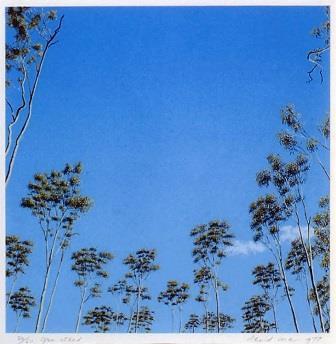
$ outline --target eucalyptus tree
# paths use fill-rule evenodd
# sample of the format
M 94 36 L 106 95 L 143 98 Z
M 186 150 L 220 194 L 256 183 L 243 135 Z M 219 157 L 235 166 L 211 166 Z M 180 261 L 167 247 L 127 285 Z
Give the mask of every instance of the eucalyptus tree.
M 106 264 L 113 259 L 113 255 L 109 252 L 98 252 L 96 248 L 90 247 L 92 248 L 83 248 L 73 253 L 71 257 L 73 263 L 71 269 L 76 273 L 77 277 L 73 284 L 80 289 L 80 303 L 75 328 L 75 332 L 78 333 L 82 313 L 83 305 L 91 298 L 100 297 L 101 293 L 100 284 L 94 282 L 96 277 L 106 278 L 109 277 L 108 272 L 104 269 Z
M 258 201 L 252 204 L 250 211 L 253 215 L 253 219 L 252 228 L 258 230 L 261 225 L 267 225 L 272 232 L 272 237 L 277 241 L 280 239 L 279 234 L 279 224 L 293 217 L 296 223 L 299 236 L 306 258 L 306 263 L 310 282 L 315 294 L 318 305 L 319 299 L 316 287 L 312 249 L 311 236 L 312 225 L 311 218 L 308 213 L 305 196 L 303 192 L 303 186 L 306 180 L 310 165 L 308 156 L 300 153 L 295 156 L 293 161 L 286 163 L 277 155 L 272 154 L 267 157 L 269 168 L 262 171 L 257 174 L 257 181 L 260 186 L 273 187 L 274 191 L 278 194 L 278 198 L 272 194 L 265 197 L 273 197 L 273 210 L 275 214 L 270 213 L 271 208 L 265 212 L 264 216 L 260 216 L 262 209 L 259 205 Z M 280 240 L 276 245 L 278 249 L 277 259 L 280 263 L 279 268 L 280 272 L 284 275 L 282 259 L 281 245 Z M 296 117 L 286 113 L 285 120 L 295 127 L 294 123 L 298 123 Z M 324 332 L 324 323 L 322 311 L 319 305 L 319 320 L 322 332 Z M 307 229 L 307 234 L 304 238 L 304 224 Z M 264 202 L 264 206 L 270 205 Z M 278 235 L 273 235 L 274 231 Z M 273 225 L 268 226 L 269 222 Z M 280 217 L 275 219 L 274 216 Z M 273 217 L 270 222 L 270 217 Z
M 330 332 L 330 304 L 329 306 L 330 300 L 330 282 L 329 277 L 330 276 L 326 275 L 317 283 L 317 289 L 320 301 L 320 304 L 323 312 L 324 318 L 324 324 L 326 332 Z M 309 296 L 310 298 L 314 303 L 314 312 L 317 316 L 318 315 L 319 309 L 316 300 L 315 294 L 313 290 L 311 288 Z
M 32 252 L 33 243 L 28 240 L 20 240 L 19 236 L 13 235 L 6 235 L 6 277 L 11 279 L 11 285 L 9 289 L 9 293 L 7 295 L 7 300 L 6 304 L 8 305 L 10 299 L 14 289 L 15 285 L 20 274 L 24 274 L 25 268 L 29 266 L 29 261 L 28 257 Z
M 193 313 L 194 314 L 190 314 L 188 321 L 186 322 L 184 328 L 186 329 L 184 330 L 191 331 L 193 333 L 195 333 L 195 331 L 201 324 L 201 320 L 198 315 Z
M 121 305 L 130 305 L 131 298 L 134 293 L 134 288 L 128 284 L 126 278 L 118 281 L 114 284 L 108 288 L 108 292 L 117 298 L 117 300 L 114 305 L 115 307 L 115 314 L 113 318 L 117 330 L 121 326 L 123 326 L 126 322 L 130 320 L 126 314 L 121 311 Z M 132 316 L 133 311 L 131 306 L 130 317 Z
M 200 266 L 208 269 L 210 277 L 211 285 L 215 295 L 217 323 L 217 332 L 221 332 L 221 325 L 219 320 L 220 312 L 220 291 L 224 291 L 227 290 L 227 285 L 220 280 L 219 271 L 222 261 L 227 255 L 227 248 L 233 246 L 232 242 L 234 237 L 231 231 L 230 225 L 225 221 L 220 221 L 217 220 L 209 222 L 208 224 L 199 225 L 192 230 L 190 234 L 193 239 L 193 243 L 194 247 L 192 253 L 194 258 L 194 262 L 202 265 Z
M 22 199 L 21 206 L 31 211 L 31 213 L 36 219 L 42 234 L 44 250 L 44 255 L 45 267 L 43 279 L 43 283 L 38 305 L 38 313 L 35 328 L 35 332 L 41 332 L 45 328 L 48 315 L 51 308 L 64 258 L 65 251 L 68 248 L 72 238 L 76 234 L 74 231 L 74 226 L 79 217 L 90 209 L 92 202 L 88 197 L 81 194 L 80 187 L 80 176 L 82 172 L 82 165 L 79 163 L 74 166 L 66 164 L 64 169 L 60 171 L 52 171 L 48 173 L 38 173 L 34 175 L 33 181 L 29 183 L 27 196 Z M 52 287 L 46 312 L 44 315 L 44 308 L 49 287 L 50 277 L 54 269 L 55 277 Z
M 209 268 L 203 266 L 199 269 L 198 270 L 194 270 L 194 282 L 199 288 L 198 294 L 195 298 L 196 302 L 198 302 L 202 304 L 204 309 L 205 323 L 205 328 L 206 334 L 208 331 L 208 318 L 209 296 L 210 298 L 209 292 L 211 280 L 211 272 Z
M 316 254 L 320 259 L 320 264 L 321 268 L 325 270 L 326 274 L 329 275 L 330 263 L 330 213 L 329 196 L 325 196 L 320 198 L 319 205 L 320 210 L 313 218 L 313 225 L 315 237 L 314 238 L 313 249 Z
M 253 269 L 252 274 L 254 277 L 253 284 L 261 287 L 263 291 L 264 298 L 267 300 L 271 307 L 273 315 L 274 327 L 276 332 L 278 332 L 278 324 L 276 315 L 276 311 L 277 297 L 278 291 L 282 284 L 281 281 L 281 277 L 280 273 L 273 263 L 270 262 L 266 265 L 258 265 Z
M 132 307 L 132 312 L 130 316 L 129 331 L 133 330 L 136 333 L 141 326 L 139 322 L 141 315 L 144 322 L 146 308 L 141 309 L 143 311 L 140 315 L 140 305 L 142 300 L 147 300 L 151 299 L 151 298 L 148 292 L 148 289 L 144 284 L 152 272 L 159 270 L 159 265 L 155 264 L 156 255 L 156 251 L 154 249 L 150 249 L 142 248 L 134 253 L 129 255 L 123 260 L 123 264 L 127 266 L 128 270 L 125 276 L 126 280 L 128 280 L 130 285 L 130 292 L 134 297 L 135 309 L 135 313 Z
M 154 312 L 150 310 L 147 306 L 141 306 L 138 312 L 134 313 L 133 314 L 131 320 L 131 325 L 130 332 L 136 333 L 140 331 L 147 332 L 151 332 L 152 326 L 154 319 Z
M 306 298 L 312 319 L 313 327 L 315 332 L 317 332 L 317 329 L 314 316 L 310 299 L 309 294 L 310 290 L 308 282 L 308 274 L 306 266 L 306 256 L 300 239 L 297 238 L 291 242 L 291 248 L 289 252 L 287 257 L 285 266 L 287 270 L 290 270 L 293 275 L 297 276 L 297 279 L 302 282 L 305 288 L 306 292 Z
M 261 241 L 271 252 L 278 266 L 279 271 L 291 312 L 292 317 L 296 332 L 299 332 L 299 328 L 296 314 L 292 300 L 292 295 L 291 290 L 285 270 L 284 265 L 283 249 L 280 238 L 280 226 L 289 216 L 287 206 L 282 203 L 274 194 L 268 194 L 265 196 L 261 196 L 254 202 L 250 206 L 250 212 L 252 216 L 251 227 L 254 232 L 254 241 Z M 291 202 L 291 198 L 289 200 L 284 202 Z
M 218 332 L 218 322 L 220 325 L 220 332 L 223 332 L 228 329 L 233 327 L 233 323 L 235 322 L 235 319 L 228 315 L 221 313 L 219 313 L 219 317 L 213 312 L 208 312 L 208 313 L 204 315 L 202 319 L 203 329 L 207 329 L 208 332 Z
M 11 308 L 16 314 L 16 323 L 14 331 L 16 333 L 21 319 L 24 318 L 30 318 L 31 316 L 31 308 L 35 306 L 36 305 L 35 300 L 31 293 L 30 289 L 27 287 L 20 287 L 17 292 L 12 293 L 9 300 L 9 304 Z
M 313 135 L 306 130 L 302 121 L 301 114 L 298 112 L 293 104 L 288 104 L 282 108 L 280 112 L 282 123 L 285 127 L 285 130 L 279 131 L 278 136 L 279 142 L 283 148 L 291 154 L 301 154 L 307 157 L 309 156 L 318 163 L 328 181 L 330 180 L 330 175 L 326 163 L 322 161 L 322 156 L 319 154 L 329 153 L 330 151 L 329 143 L 330 133 L 330 118 L 329 114 L 325 117 L 319 126 L 318 135 Z
M 268 321 L 265 317 L 266 313 L 271 309 L 271 306 L 265 298 L 266 297 L 258 295 L 256 296 L 252 296 L 249 300 L 245 302 L 244 306 L 242 308 L 243 313 L 242 317 L 244 322 L 244 328 L 243 332 L 248 333 L 268 333 L 274 328 L 275 324 Z
M 307 57 L 308 61 L 312 64 L 312 68 L 308 72 L 309 78 L 309 82 L 313 80 L 312 76 L 316 70 L 320 75 L 321 84 L 323 81 L 323 59 L 326 55 L 330 49 L 330 9 L 329 6 L 325 7 L 325 20 L 318 26 L 313 28 L 312 33 L 313 36 L 323 43 L 319 47 L 309 50 Z
M 45 10 L 41 8 L 17 7 L 8 7 L 6 10 L 6 24 L 8 32 L 5 51 L 6 55 L 6 84 L 7 88 L 6 97 L 6 106 L 7 134 L 5 152 L 7 162 L 6 169 L 6 184 L 9 182 L 19 147 L 23 137 L 28 127 L 32 115 L 33 103 L 41 74 L 49 49 L 55 45 L 57 41 L 57 37 L 62 27 L 63 16 L 58 20 L 56 10 Z
M 94 309 L 88 311 L 86 315 L 84 315 L 83 320 L 83 325 L 85 325 L 89 326 L 93 328 L 95 333 L 103 332 L 104 333 L 109 331 L 110 329 L 111 322 L 113 321 L 114 312 L 112 311 L 111 307 L 106 306 L 102 305 L 104 306 L 95 307 Z
M 158 302 L 162 302 L 166 305 L 171 306 L 172 322 L 172 332 L 174 332 L 174 318 L 175 308 L 178 308 L 179 314 L 179 333 L 182 329 L 182 307 L 189 297 L 189 292 L 190 286 L 186 283 L 180 283 L 175 280 L 169 280 L 167 284 L 166 290 L 162 291 L 157 298 Z

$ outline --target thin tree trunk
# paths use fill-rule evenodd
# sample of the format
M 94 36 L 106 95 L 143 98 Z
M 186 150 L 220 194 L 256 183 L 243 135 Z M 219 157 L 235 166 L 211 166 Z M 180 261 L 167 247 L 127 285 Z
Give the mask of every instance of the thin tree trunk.
M 172 332 L 174 332 L 174 321 L 175 323 L 174 318 L 174 307 L 172 307 L 171 314 L 171 324 Z
M 35 328 L 35 333 L 39 333 L 40 331 L 40 329 L 42 317 L 44 306 L 46 294 L 47 289 L 48 285 L 49 278 L 51 266 L 51 261 L 49 261 L 47 266 L 45 274 L 44 279 L 42 290 L 40 298 L 38 313 Z
M 274 302 L 272 302 L 272 309 L 273 317 L 275 328 L 275 332 L 278 333 L 278 328 L 276 314 Z
M 305 277 L 306 296 L 306 299 L 309 307 L 310 313 L 312 320 L 314 331 L 316 333 L 317 333 L 317 329 L 314 315 L 312 309 L 310 300 L 309 295 L 309 289 L 307 281 L 307 278 Z
M 40 60 L 33 83 L 32 88 L 30 92 L 28 103 L 27 115 L 21 128 L 16 138 L 14 145 L 13 150 L 10 156 L 9 162 L 5 178 L 5 184 L 7 185 L 10 179 L 12 172 L 18 148 L 19 148 L 21 139 L 24 135 L 29 123 L 32 113 L 33 100 L 34 98 L 36 89 L 38 84 L 41 71 L 43 66 L 44 60 L 50 47 L 53 43 L 53 41 L 57 35 L 61 28 L 64 16 L 62 16 L 58 26 L 55 30 L 51 36 L 47 41 Z
M 45 316 L 43 320 L 41 331 L 43 333 L 46 328 L 47 322 L 54 299 L 57 286 L 59 278 L 62 265 L 64 257 L 64 250 L 62 250 L 62 252 L 59 265 L 58 267 L 56 276 L 52 290 L 51 296 L 48 304 Z
M 217 333 L 220 333 L 220 316 L 219 318 L 220 311 L 220 307 L 219 296 L 218 287 L 217 278 L 216 276 L 215 285 L 215 291 L 216 307 L 217 324 Z
M 182 306 L 179 306 L 179 333 L 181 333 L 182 325 Z
M 13 293 L 14 287 L 17 279 L 17 275 L 16 274 L 14 279 L 13 277 L 13 281 L 11 286 L 10 291 L 7 297 L 6 308 L 8 305 L 10 300 Z
M 77 318 L 75 329 L 75 333 L 78 333 L 80 324 L 81 317 L 82 313 L 82 309 L 84 302 L 86 294 L 86 287 L 84 287 L 84 289 L 82 293 L 81 298 L 80 305 Z
M 139 315 L 140 300 L 141 292 L 141 283 L 139 283 L 138 291 L 137 296 L 136 313 L 136 319 L 135 328 L 135 332 L 136 334 L 138 329 Z
M 315 278 L 313 268 L 313 263 L 311 251 L 311 247 L 309 238 L 310 222 L 307 216 L 306 210 L 304 201 L 302 203 L 308 228 L 308 237 L 309 253 L 307 250 L 305 242 L 302 233 L 301 225 L 299 215 L 297 209 L 295 209 L 295 211 L 299 233 L 301 243 L 304 249 L 305 256 L 307 261 L 306 264 L 308 268 L 309 275 L 315 298 L 318 310 L 318 314 L 320 322 L 320 325 L 322 332 L 325 332 L 323 315 L 319 297 L 315 281 Z M 300 195 L 302 199 L 302 197 L 304 196 Z
M 20 311 L 20 315 L 17 316 L 16 321 L 15 330 L 14 328 L 14 333 L 17 333 L 19 324 L 21 319 L 21 313 Z

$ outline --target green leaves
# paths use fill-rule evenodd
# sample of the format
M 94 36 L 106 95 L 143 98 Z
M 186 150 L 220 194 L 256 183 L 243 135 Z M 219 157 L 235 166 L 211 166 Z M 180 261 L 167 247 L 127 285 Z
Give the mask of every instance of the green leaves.
M 12 309 L 17 315 L 19 317 L 23 316 L 25 318 L 29 318 L 31 309 L 33 307 L 36 305 L 35 300 L 31 293 L 30 289 L 27 287 L 22 287 L 11 295 L 9 300 L 9 304 Z
M 19 237 L 14 235 L 7 235 L 6 238 L 6 277 L 15 276 L 20 273 L 24 273 L 24 268 L 28 266 L 29 262 L 28 257 L 32 252 L 33 243 L 27 240 L 21 241 Z
M 166 305 L 175 306 L 185 303 L 189 297 L 190 296 L 188 292 L 190 288 L 188 284 L 186 283 L 179 283 L 179 282 L 175 280 L 171 280 L 167 282 L 167 287 L 165 291 L 160 292 L 159 296 L 158 297 L 158 302 L 162 302 Z
M 234 237 L 230 230 L 230 225 L 225 221 L 220 221 L 216 220 L 210 222 L 206 225 L 200 225 L 192 229 L 191 234 L 190 234 L 193 239 L 194 248 L 193 251 L 194 262 L 203 261 L 207 265 L 219 264 L 221 260 L 227 255 L 226 248 L 233 245 L 232 240 Z

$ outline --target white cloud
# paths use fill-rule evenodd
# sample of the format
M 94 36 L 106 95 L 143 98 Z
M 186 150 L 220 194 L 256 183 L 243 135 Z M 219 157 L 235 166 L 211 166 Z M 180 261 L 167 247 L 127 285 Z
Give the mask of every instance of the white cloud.
M 247 255 L 260 253 L 265 252 L 266 248 L 262 243 L 251 241 L 253 240 L 245 241 L 235 240 L 233 245 L 229 250 L 229 254 L 232 255 Z
M 299 237 L 299 231 L 297 226 L 296 226 L 287 225 L 280 228 L 280 241 L 283 242 L 287 242 L 285 241 L 291 242 L 294 240 Z M 302 230 L 302 232 L 304 239 L 307 239 L 308 233 L 307 227 L 303 227 Z M 312 236 L 313 234 L 314 233 L 309 234 Z

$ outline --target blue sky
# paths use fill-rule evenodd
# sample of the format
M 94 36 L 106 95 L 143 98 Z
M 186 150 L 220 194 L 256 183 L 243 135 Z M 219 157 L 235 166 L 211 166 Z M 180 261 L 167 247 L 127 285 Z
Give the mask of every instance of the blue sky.
M 329 108 L 329 87 L 328 68 L 323 85 L 317 80 L 307 84 L 307 72 L 311 67 L 306 59 L 306 52 L 320 43 L 310 36 L 310 30 L 324 20 L 323 7 L 260 7 L 102 8 L 58 8 L 65 17 L 58 44 L 50 50 L 35 99 L 33 117 L 21 147 L 7 192 L 7 231 L 36 242 L 30 268 L 19 284 L 28 284 L 37 296 L 41 287 L 43 263 L 41 259 L 42 238 L 35 220 L 27 211 L 19 208 L 20 200 L 26 193 L 26 186 L 35 172 L 62 168 L 66 162 L 82 161 L 85 169 L 82 178 L 83 192 L 94 199 L 94 208 L 77 222 L 76 229 L 81 234 L 73 240 L 70 251 L 90 246 L 113 251 L 115 258 L 110 267 L 110 284 L 121 278 L 124 272 L 121 262 L 126 255 L 142 247 L 156 248 L 161 269 L 149 279 L 154 300 L 170 278 L 191 283 L 194 266 L 191 255 L 192 245 L 189 233 L 194 226 L 215 219 L 226 219 L 242 245 L 252 239 L 248 209 L 250 203 L 263 193 L 255 184 L 255 173 L 266 166 L 266 156 L 271 152 L 281 152 L 275 136 L 281 127 L 280 108 L 288 103 L 294 103 L 303 116 L 306 127 L 313 133 Z M 231 286 L 222 299 L 222 311 L 237 318 L 233 332 L 241 332 L 242 326 L 240 309 L 247 298 L 260 291 L 251 285 L 251 270 L 257 263 L 268 263 L 268 252 L 242 254 L 237 253 L 224 260 L 221 277 Z M 67 258 L 48 330 L 55 332 L 73 332 L 79 292 L 72 284 L 74 277 Z M 313 168 L 306 187 L 310 210 L 315 211 L 318 198 L 329 190 L 320 170 Z M 170 332 L 170 314 L 167 307 L 154 302 L 150 304 L 158 317 L 152 329 L 156 332 Z M 293 332 L 285 299 L 280 305 L 281 332 Z M 201 311 L 201 307 L 191 300 L 185 307 L 185 314 Z M 299 312 L 305 312 L 303 298 L 298 295 L 294 298 Z M 302 331 L 311 331 L 310 321 L 300 317 Z M 21 331 L 31 331 L 33 320 L 22 321 Z M 111 295 L 107 295 L 89 305 L 108 303 Z M 13 316 L 9 312 L 7 330 L 11 332 Z

